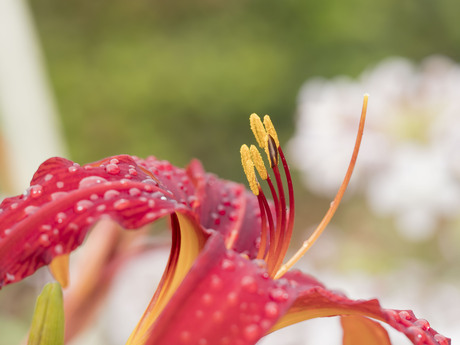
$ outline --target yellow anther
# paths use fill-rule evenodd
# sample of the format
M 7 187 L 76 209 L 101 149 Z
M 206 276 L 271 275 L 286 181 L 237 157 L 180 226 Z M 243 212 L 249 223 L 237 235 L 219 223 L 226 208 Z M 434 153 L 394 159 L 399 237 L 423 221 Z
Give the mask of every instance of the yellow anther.
M 265 138 L 267 133 L 262 122 L 260 118 L 257 114 L 254 113 L 250 115 L 250 127 L 258 143 L 261 148 L 264 148 L 266 143 Z
M 260 176 L 262 180 L 266 180 L 268 178 L 268 174 L 261 155 L 257 148 L 253 145 L 251 145 L 250 150 L 251 155 L 254 165 Z
M 264 119 L 264 124 L 266 132 L 273 138 L 276 144 L 276 148 L 278 148 L 280 146 L 278 137 L 274 126 L 269 116 L 265 114 Z
M 244 172 L 246 176 L 249 183 L 249 186 L 251 190 L 255 195 L 259 195 L 259 187 L 255 173 L 254 168 L 254 163 L 251 158 L 250 150 L 247 145 L 242 145 L 240 150 L 241 156 L 241 160 Z

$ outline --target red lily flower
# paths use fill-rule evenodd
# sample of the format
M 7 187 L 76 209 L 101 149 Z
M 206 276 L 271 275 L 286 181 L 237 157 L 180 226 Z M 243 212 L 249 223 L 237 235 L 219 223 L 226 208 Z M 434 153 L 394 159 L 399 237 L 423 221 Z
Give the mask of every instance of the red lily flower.
M 242 146 L 242 162 L 254 196 L 239 184 L 222 180 L 205 172 L 198 161 L 193 161 L 185 171 L 151 157 L 144 160 L 126 155 L 112 157 L 83 166 L 62 158 L 52 158 L 42 164 L 32 179 L 31 185 L 23 195 L 5 199 L 0 206 L 0 287 L 21 280 L 58 257 L 69 253 L 81 244 L 92 224 L 103 217 L 110 217 L 127 229 L 135 229 L 169 215 L 172 233 L 171 253 L 164 275 L 144 315 L 128 341 L 128 344 L 237 344 L 245 345 L 254 344 L 267 333 L 297 322 L 317 317 L 341 316 L 345 344 L 390 344 L 387 332 L 376 320 L 386 323 L 406 335 L 415 344 L 450 344 L 450 340 L 439 334 L 424 319 L 417 319 L 411 311 L 383 309 L 377 300 L 352 300 L 327 288 L 312 277 L 290 268 L 313 243 L 328 223 L 338 206 L 352 172 L 362 134 L 366 106 L 365 102 L 356 147 L 345 180 L 328 212 L 311 239 L 305 242 L 300 251 L 283 266 L 283 260 L 289 244 L 294 220 L 294 202 L 293 189 L 288 167 L 270 119 L 266 117 L 263 125 L 258 117 L 251 115 L 251 126 L 260 145 L 266 150 L 275 181 L 273 185 L 256 147 Z M 254 165 L 273 195 L 273 204 L 268 202 L 255 176 Z M 283 165 L 287 188 L 287 201 L 278 164 L 279 159 Z

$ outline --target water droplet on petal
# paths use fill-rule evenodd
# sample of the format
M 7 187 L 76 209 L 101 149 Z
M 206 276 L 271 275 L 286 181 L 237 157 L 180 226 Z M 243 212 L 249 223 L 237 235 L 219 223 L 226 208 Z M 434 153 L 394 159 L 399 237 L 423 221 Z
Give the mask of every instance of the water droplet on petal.
M 112 190 L 107 190 L 104 194 L 104 198 L 105 200 L 109 200 L 118 197 L 120 194 L 120 192 L 116 190 L 110 189 Z
M 49 235 L 47 234 L 41 234 L 39 238 L 39 243 L 43 245 L 44 246 L 48 246 L 50 243 L 49 239 Z
M 261 334 L 261 330 L 259 326 L 256 324 L 252 324 L 247 326 L 246 326 L 243 332 L 245 338 L 249 341 L 255 341 L 259 338 Z
M 51 174 L 47 174 L 46 176 L 45 174 L 44 180 L 47 182 L 51 180 L 54 176 Z
M 60 181 L 56 182 L 56 187 L 59 188 L 59 189 L 64 187 L 64 182 L 63 181 Z
M 110 163 L 105 168 L 106 172 L 112 175 L 116 175 L 120 173 L 120 167 L 118 165 Z
M 219 290 L 223 287 L 223 283 L 221 278 L 217 275 L 213 275 L 212 277 L 211 275 L 211 282 L 210 284 L 211 288 L 216 289 L 214 290 Z
M 98 184 L 103 183 L 108 181 L 104 178 L 99 176 L 89 176 L 84 178 L 79 182 L 79 188 L 85 188 Z
M 24 211 L 26 215 L 30 215 L 36 212 L 37 210 L 38 212 L 39 207 L 31 205 L 27 206 L 24 210 Z
M 288 300 L 289 298 L 289 294 L 284 289 L 277 287 L 279 288 L 274 288 L 269 291 L 269 295 L 274 301 L 279 302 L 284 302 Z
M 450 344 L 446 337 L 442 336 L 444 335 L 439 334 L 435 334 L 434 337 L 434 338 L 438 343 L 440 345 L 448 345 Z
M 113 206 L 114 206 L 115 209 L 119 211 L 123 210 L 129 207 L 131 203 L 129 200 L 125 199 L 120 199 L 116 201 L 115 201 Z
M 130 188 L 129 190 L 129 194 L 134 197 L 137 196 L 138 196 L 142 193 L 141 192 L 138 188 Z
M 64 197 L 69 193 L 66 192 L 56 192 L 51 194 L 51 200 L 55 201 L 56 200 L 60 199 Z
M 202 296 L 202 300 L 203 304 L 210 306 L 213 301 L 213 298 L 211 294 L 207 293 L 206 293 Z
M 424 319 L 419 319 L 414 322 L 414 325 L 420 328 L 425 331 L 428 331 L 426 330 L 430 329 L 430 325 L 428 321 Z
M 64 250 L 63 246 L 60 244 L 59 244 L 55 246 L 54 249 L 55 253 L 58 255 L 59 255 L 63 254 Z
M 40 185 L 32 185 L 34 186 L 30 186 L 26 192 L 28 196 L 29 195 L 33 198 L 35 199 L 41 196 L 43 191 L 43 187 Z
M 232 261 L 227 259 L 223 259 L 222 264 L 222 269 L 229 272 L 234 271 L 236 267 L 235 268 L 235 263 Z
M 76 213 L 82 213 L 86 211 L 92 206 L 93 206 L 93 202 L 92 202 L 88 200 L 80 200 L 75 204 L 74 209 Z
M 56 222 L 60 224 L 62 224 L 67 217 L 65 213 L 64 212 L 60 212 L 56 215 L 55 220 Z
M 267 302 L 264 307 L 265 315 L 270 318 L 274 318 L 279 316 L 279 309 L 278 305 L 274 302 Z
M 241 281 L 241 284 L 243 288 L 247 291 L 251 293 L 255 293 L 256 292 L 258 288 L 257 283 L 254 277 L 250 276 L 244 276 Z

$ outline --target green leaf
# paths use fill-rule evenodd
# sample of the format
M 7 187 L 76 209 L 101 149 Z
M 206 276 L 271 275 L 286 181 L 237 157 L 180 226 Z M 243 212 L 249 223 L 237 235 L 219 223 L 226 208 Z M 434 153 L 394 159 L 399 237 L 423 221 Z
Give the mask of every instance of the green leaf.
M 36 303 L 31 327 L 29 336 L 28 345 L 60 345 L 64 344 L 64 315 L 62 289 L 59 283 L 55 282 L 56 283 L 49 283 L 44 287 L 42 292 L 38 298 Z

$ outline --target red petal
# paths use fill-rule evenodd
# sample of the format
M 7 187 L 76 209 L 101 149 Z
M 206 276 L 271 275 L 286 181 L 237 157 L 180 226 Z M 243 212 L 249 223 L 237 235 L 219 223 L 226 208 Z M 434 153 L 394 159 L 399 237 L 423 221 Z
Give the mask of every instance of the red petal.
M 256 261 L 251 261 L 236 253 L 225 249 L 223 237 L 216 233 L 208 241 L 203 251 L 152 328 L 150 337 L 146 344 L 166 345 L 173 344 L 204 344 L 223 345 L 227 344 L 238 345 L 254 344 L 272 327 L 279 317 L 285 313 L 295 298 L 294 289 L 281 281 L 270 280 L 265 268 L 258 266 Z
M 171 191 L 170 185 L 165 185 L 161 180 L 167 180 L 164 174 L 154 175 L 130 156 L 124 155 L 110 158 L 82 167 L 66 159 L 52 158 L 43 163 L 34 176 L 31 185 L 23 195 L 5 199 L 0 206 L 0 286 L 17 281 L 33 273 L 40 267 L 49 263 L 53 257 L 73 250 L 82 242 L 90 226 L 102 216 L 109 216 L 126 228 L 137 228 L 175 211 L 188 213 L 186 194 L 175 195 Z
M 292 305 L 288 312 L 277 324 L 273 329 L 274 330 L 305 320 L 318 317 L 356 315 L 370 317 L 388 324 L 397 330 L 405 334 L 414 344 L 419 345 L 425 344 L 428 345 L 449 345 L 451 340 L 439 334 L 432 328 L 426 320 L 416 318 L 412 311 L 404 310 L 393 310 L 383 309 L 377 299 L 369 300 L 351 300 L 341 293 L 328 290 L 321 284 L 309 276 L 305 276 L 298 271 L 286 274 L 284 278 L 288 279 L 292 286 L 295 286 L 299 297 Z
M 256 197 L 250 193 L 246 192 L 245 187 L 241 184 L 220 179 L 212 174 L 206 174 L 199 161 L 193 160 L 188 167 L 187 170 L 197 189 L 197 198 L 199 201 L 196 208 L 196 212 L 199 216 L 200 222 L 205 228 L 217 230 L 224 235 L 227 247 L 236 244 L 228 242 L 233 241 L 236 234 L 236 242 L 245 244 L 245 246 L 239 245 L 240 252 L 247 251 L 255 252 L 255 240 L 260 234 L 260 216 L 252 210 L 259 210 L 259 208 Z M 237 234 L 232 232 L 237 231 Z

